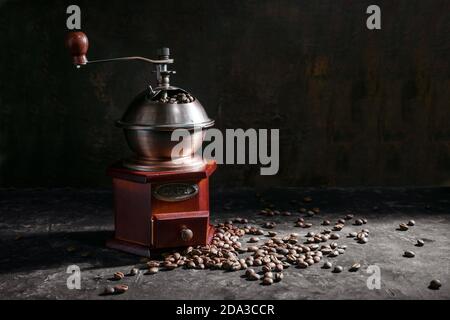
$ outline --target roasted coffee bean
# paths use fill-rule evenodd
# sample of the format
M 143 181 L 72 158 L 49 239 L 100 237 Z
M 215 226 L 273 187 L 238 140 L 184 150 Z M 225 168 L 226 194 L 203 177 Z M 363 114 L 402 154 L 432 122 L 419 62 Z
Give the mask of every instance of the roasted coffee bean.
M 354 225 L 362 225 L 364 223 L 362 219 L 357 219 L 356 221 L 355 219 Z
M 361 266 L 359 263 L 354 263 L 349 269 L 350 272 L 355 272 L 359 270 Z
M 287 211 L 283 211 L 282 214 L 284 216 L 291 216 L 291 212 Z
M 274 282 L 280 282 L 284 277 L 283 273 L 279 272 L 281 273 L 276 273 L 274 276 Z
M 353 238 L 357 236 L 357 232 L 350 232 L 348 235 L 348 237 L 352 237 Z
M 401 223 L 399 226 L 399 230 L 402 231 L 406 231 L 410 228 L 404 223 Z
M 256 273 L 252 273 L 248 275 L 248 279 L 252 281 L 260 280 L 260 276 Z
M 324 220 L 322 223 L 322 225 L 327 226 L 331 224 L 332 223 L 328 220 Z
M 314 264 L 315 263 L 314 259 L 310 258 L 308 259 L 306 259 L 305 262 L 310 266 Z
M 315 264 L 316 263 L 317 263 L 321 261 L 321 257 L 319 256 L 314 256 L 313 260 Z
M 336 250 L 331 251 L 328 255 L 328 257 L 332 258 L 333 257 L 337 257 L 339 254 L 340 253 Z
M 276 224 L 275 222 L 267 222 L 263 224 L 263 227 L 266 228 L 270 229 L 275 228 Z
M 123 284 L 119 284 L 115 286 L 114 287 L 114 292 L 119 294 L 124 293 L 129 290 L 128 289 L 129 287 L 127 285 Z
M 331 234 L 330 235 L 330 239 L 336 240 L 340 238 L 339 234 L 333 233 Z
M 340 224 L 345 225 L 345 221 L 346 223 L 345 219 L 339 218 L 341 219 L 338 219 L 337 223 Z
M 315 235 L 315 233 L 313 232 L 308 232 L 306 235 L 306 237 L 314 237 Z
M 102 292 L 106 295 L 110 295 L 115 293 L 115 291 L 114 287 L 110 286 L 106 286 L 104 289 L 104 292 Z
M 424 246 L 425 242 L 421 239 L 418 239 L 416 245 L 416 246 L 420 247 Z
M 272 285 L 273 283 L 273 279 L 271 278 L 267 278 L 266 276 L 263 280 L 263 285 Z
M 363 224 L 367 224 L 368 220 L 365 218 L 360 219 L 362 220 Z
M 334 273 L 339 273 L 343 271 L 343 267 L 341 266 L 335 266 L 335 268 L 333 270 Z
M 261 240 L 257 237 L 251 237 L 249 240 L 250 243 L 255 243 L 260 241 Z
M 315 214 L 312 210 L 308 210 L 307 213 L 307 214 L 309 217 L 313 217 Z
M 262 268 L 262 270 L 264 273 L 269 272 L 273 269 L 268 265 L 264 265 Z
M 158 267 L 152 267 L 148 269 L 148 274 L 154 274 L 158 273 L 159 269 Z M 195 263 L 194 266 L 195 268 Z
M 368 242 L 368 238 L 366 237 L 361 237 L 358 241 L 358 243 L 362 244 L 366 244 Z
M 139 269 L 137 268 L 132 268 L 129 273 L 131 276 L 134 276 L 138 274 L 139 273 Z
M 246 249 L 250 252 L 254 252 L 258 251 L 259 248 L 256 246 L 250 246 Z
M 115 274 L 114 272 L 113 278 L 116 280 L 120 280 L 124 278 L 124 273 L 122 272 L 116 272 Z
M 334 231 L 341 231 L 344 226 L 343 224 L 336 224 L 333 228 Z
M 339 254 L 344 254 L 345 252 L 345 250 L 341 248 L 338 248 L 337 250 Z
M 331 249 L 334 249 L 338 247 L 338 243 L 336 242 L 331 242 L 333 243 L 329 243 L 331 244 L 329 245 Z
M 410 226 L 415 226 L 415 221 L 413 220 L 409 220 L 411 221 L 408 221 L 407 225 Z
M 441 280 L 435 279 L 434 279 L 430 282 L 429 287 L 430 289 L 435 290 L 439 290 L 442 285 L 440 281 Z
M 330 269 L 332 267 L 332 263 L 328 261 L 327 261 L 323 264 L 322 268 L 325 269 Z
M 273 273 L 269 271 L 270 272 L 265 272 L 264 275 L 265 278 L 269 278 L 273 279 Z
M 251 275 L 252 274 L 256 273 L 257 272 L 253 269 L 250 269 L 250 268 L 246 270 L 245 274 L 247 277 Z
M 277 236 L 277 232 L 271 231 L 269 231 L 268 234 L 270 237 L 274 237 Z
M 346 220 L 350 220 L 353 219 L 354 216 L 351 214 L 347 214 L 344 219 Z
M 276 265 L 275 270 L 275 271 L 280 272 L 284 270 L 284 268 L 283 264 L 280 263 Z
M 302 227 L 306 228 L 310 228 L 312 225 L 312 223 L 304 223 L 304 226 Z
M 300 260 L 298 261 L 297 262 L 297 266 L 300 268 L 306 268 L 310 265 L 307 263 L 303 260 Z
M 404 252 L 404 257 L 411 258 L 415 257 L 415 253 L 412 251 L 408 251 L 410 250 Z

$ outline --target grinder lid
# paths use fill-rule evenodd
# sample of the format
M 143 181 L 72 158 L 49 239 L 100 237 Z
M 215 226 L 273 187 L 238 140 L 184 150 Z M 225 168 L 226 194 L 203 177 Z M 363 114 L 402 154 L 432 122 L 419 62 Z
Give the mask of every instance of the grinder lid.
M 175 87 L 167 86 L 165 87 L 158 87 L 154 92 L 152 89 L 141 92 L 131 103 L 121 119 L 116 122 L 117 126 L 125 129 L 138 130 L 151 130 L 168 131 L 182 128 L 186 129 L 203 128 L 210 127 L 215 123 L 207 115 L 203 107 L 199 101 L 185 90 Z

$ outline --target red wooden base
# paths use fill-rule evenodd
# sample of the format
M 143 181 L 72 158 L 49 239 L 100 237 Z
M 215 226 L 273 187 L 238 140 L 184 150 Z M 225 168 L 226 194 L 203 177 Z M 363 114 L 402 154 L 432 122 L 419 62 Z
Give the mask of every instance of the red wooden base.
M 149 257 L 151 252 L 163 249 L 199 245 L 204 245 L 210 242 L 215 229 L 209 223 L 209 176 L 216 170 L 216 162 L 209 162 L 204 168 L 193 171 L 159 172 L 146 172 L 129 170 L 118 165 L 113 166 L 108 169 L 108 174 L 113 178 L 115 217 L 115 236 L 113 240 L 107 242 L 107 246 L 116 249 L 143 256 Z

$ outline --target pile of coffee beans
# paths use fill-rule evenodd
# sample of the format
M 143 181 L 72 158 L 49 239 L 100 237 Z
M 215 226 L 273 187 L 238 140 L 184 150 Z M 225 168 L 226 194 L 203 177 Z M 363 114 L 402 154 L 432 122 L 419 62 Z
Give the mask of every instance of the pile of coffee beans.
M 216 225 L 214 236 L 210 244 L 203 246 L 189 247 L 182 251 L 164 254 L 162 261 L 152 260 L 146 262 L 146 275 L 155 275 L 161 270 L 173 270 L 178 268 L 203 270 L 201 269 L 222 270 L 232 272 L 243 271 L 245 280 L 254 281 L 260 281 L 261 285 L 269 286 L 284 280 L 283 271 L 291 266 L 301 269 L 305 269 L 319 263 L 324 259 L 331 260 L 346 253 L 347 246 L 337 243 L 340 238 L 339 232 L 344 230 L 349 220 L 353 220 L 353 225 L 359 226 L 367 224 L 367 219 L 363 218 L 354 219 L 354 214 L 347 214 L 333 223 L 329 219 L 322 222 L 322 226 L 333 226 L 316 232 L 310 231 L 302 236 L 296 233 L 281 236 L 274 230 L 278 224 L 272 221 L 263 222 L 260 227 L 248 225 L 248 219 L 238 217 Z M 352 231 L 348 233 L 348 238 L 352 238 L 359 243 L 363 244 L 368 242 L 370 231 L 366 228 L 359 231 Z M 291 217 L 291 212 L 275 210 L 271 207 L 261 210 L 261 214 L 268 217 L 279 216 Z M 105 288 L 104 294 L 114 294 L 126 292 L 129 287 L 125 285 L 117 285 L 113 287 L 109 286 Z M 321 269 L 329 269 L 333 273 L 341 273 L 345 268 L 340 265 L 335 265 L 330 261 L 324 261 Z M 300 208 L 299 212 L 311 217 L 321 212 L 319 208 Z M 306 221 L 304 217 L 298 217 L 295 223 L 295 227 L 310 228 L 313 224 Z M 349 272 L 357 272 L 362 267 L 358 261 L 347 267 Z M 429 285 L 430 289 L 438 289 L 441 285 L 439 280 L 434 280 Z M 125 275 L 120 271 L 113 274 L 113 280 L 122 280 Z M 139 275 L 139 269 L 133 267 L 127 275 L 134 276 Z M 412 220 L 405 224 L 401 224 L 400 228 L 414 226 L 416 222 Z M 405 257 L 414 257 L 415 253 L 409 250 L 404 252 Z M 423 246 L 425 242 L 419 238 L 415 246 Z M 303 202 L 308 203 L 313 200 L 309 197 L 304 197 Z
M 163 103 L 176 104 L 181 104 L 193 102 L 195 99 L 193 96 L 188 93 L 180 92 L 181 93 L 172 94 L 172 96 L 170 91 L 167 91 L 162 94 L 160 100 L 159 98 L 159 102 Z

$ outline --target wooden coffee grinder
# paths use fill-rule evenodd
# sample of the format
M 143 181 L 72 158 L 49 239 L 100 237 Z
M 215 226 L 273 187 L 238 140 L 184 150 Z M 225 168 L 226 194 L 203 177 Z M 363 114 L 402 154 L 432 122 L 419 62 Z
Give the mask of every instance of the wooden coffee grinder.
M 108 175 L 112 177 L 114 193 L 115 221 L 115 237 L 107 242 L 108 247 L 147 257 L 160 249 L 199 245 L 204 245 L 210 242 L 215 229 L 209 224 L 209 178 L 216 168 L 216 162 L 206 162 L 195 154 L 202 144 L 205 128 L 213 126 L 214 121 L 209 119 L 203 107 L 195 96 L 186 91 L 170 85 L 169 77 L 176 72 L 168 70 L 168 65 L 173 64 L 168 47 L 158 50 L 156 60 L 140 57 L 127 57 L 89 61 L 86 56 L 89 44 L 86 35 L 81 32 L 70 32 L 66 39 L 66 45 L 70 52 L 77 68 L 93 63 L 135 60 L 153 64 L 155 68 L 157 83 L 154 89 L 150 86 L 135 97 L 120 120 L 115 125 L 123 129 L 126 140 L 135 156 L 120 161 L 108 168 Z M 171 141 L 172 133 L 179 128 L 188 133 L 187 137 L 190 147 L 184 148 L 174 155 L 172 150 L 179 141 Z

